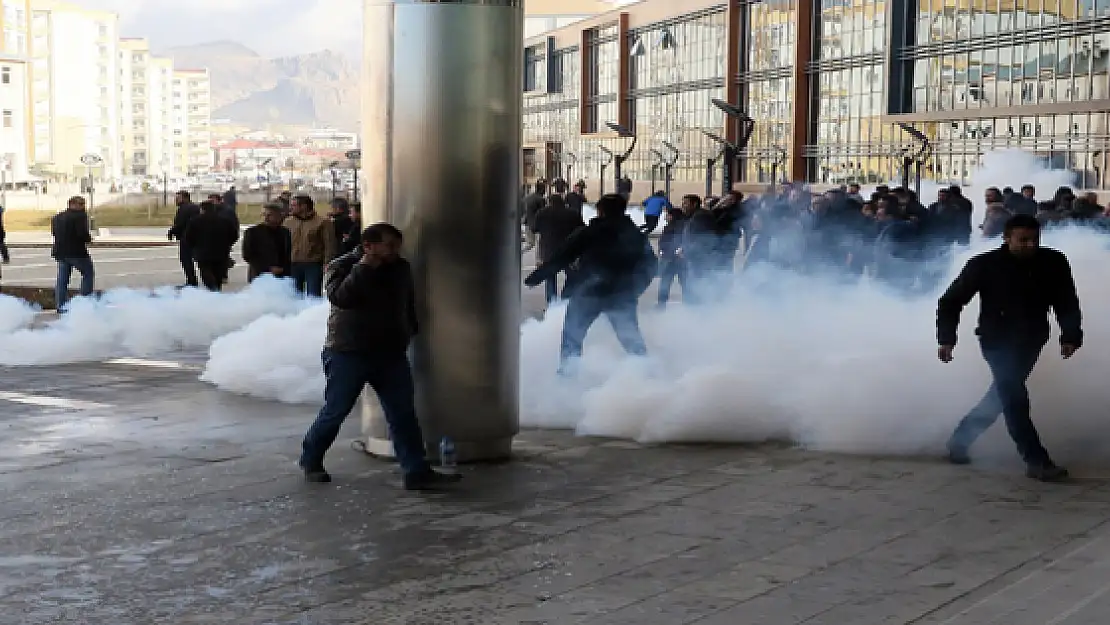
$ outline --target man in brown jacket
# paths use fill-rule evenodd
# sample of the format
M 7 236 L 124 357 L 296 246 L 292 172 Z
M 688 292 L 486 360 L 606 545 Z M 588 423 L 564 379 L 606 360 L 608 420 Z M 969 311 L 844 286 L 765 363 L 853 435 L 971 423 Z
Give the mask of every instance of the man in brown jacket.
M 298 291 L 312 297 L 321 297 L 324 269 L 327 264 L 337 256 L 338 245 L 332 223 L 315 211 L 313 200 L 309 196 L 300 195 L 293 198 L 291 216 L 285 219 L 284 226 L 290 231 L 292 244 L 291 263 L 291 275 Z

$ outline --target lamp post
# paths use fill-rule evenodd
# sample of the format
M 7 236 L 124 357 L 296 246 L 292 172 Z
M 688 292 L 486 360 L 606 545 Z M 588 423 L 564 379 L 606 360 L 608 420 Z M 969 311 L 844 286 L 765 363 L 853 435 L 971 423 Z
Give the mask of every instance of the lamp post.
M 755 121 L 736 106 L 718 98 L 712 98 L 711 103 L 725 114 L 728 119 L 726 123 L 730 123 L 738 120 L 741 124 L 737 142 L 733 143 L 717 138 L 722 147 L 722 154 L 717 158 L 723 158 L 722 173 L 722 195 L 729 193 L 732 189 L 734 178 L 734 169 L 737 159 L 742 151 L 746 149 L 754 129 Z
M 622 178 L 622 167 L 636 146 L 638 138 L 636 134 L 631 130 L 615 122 L 607 122 L 606 125 L 621 138 L 630 138 L 631 141 L 623 154 L 618 155 L 614 155 L 615 171 L 614 171 L 617 193 L 621 191 L 620 187 Z
M 655 157 L 655 161 L 652 163 L 650 176 L 651 188 L 651 194 L 654 195 L 657 189 L 656 180 L 656 176 L 657 172 L 665 167 L 665 161 L 661 152 L 655 149 L 651 149 L 650 153 Z
M 331 174 L 332 195 L 332 199 L 336 199 L 337 195 L 338 177 L 337 170 L 339 163 L 337 162 L 332 162 L 329 166 L 329 170 Z
M 358 178 L 358 174 L 361 158 L 361 149 L 352 149 L 345 153 L 346 158 L 351 162 L 351 164 L 353 175 L 353 186 L 352 193 L 354 202 L 359 202 Z
M 274 159 L 272 158 L 268 158 L 262 164 L 266 178 L 266 188 L 265 197 L 267 204 L 271 199 L 272 193 L 272 189 L 270 171 L 270 166 Z M 256 181 L 260 183 L 263 182 L 257 178 L 259 178 L 257 170 L 256 172 Z
M 605 186 L 604 182 L 606 169 L 615 159 L 614 153 L 605 146 L 599 146 L 600 151 L 604 153 L 608 158 L 602 160 L 599 166 L 600 171 L 599 176 L 599 198 L 605 194 Z
M 90 231 L 96 232 L 95 218 L 96 212 L 94 198 L 95 188 L 93 174 L 93 167 L 103 162 L 102 157 L 97 154 L 91 153 L 86 153 L 80 159 L 81 163 L 86 166 L 86 189 L 88 194 L 89 222 Z
M 911 168 L 913 170 L 914 180 L 914 192 L 920 195 L 921 173 L 924 164 L 931 154 L 932 148 L 930 141 L 922 132 L 903 122 L 896 122 L 901 130 L 915 139 L 918 145 L 916 150 L 909 147 L 902 151 L 902 185 L 908 189 L 910 185 Z
M 668 202 L 671 197 L 671 186 L 673 174 L 673 169 L 677 162 L 681 152 L 672 144 L 666 141 L 661 142 L 671 153 L 671 157 L 664 161 L 664 189 Z

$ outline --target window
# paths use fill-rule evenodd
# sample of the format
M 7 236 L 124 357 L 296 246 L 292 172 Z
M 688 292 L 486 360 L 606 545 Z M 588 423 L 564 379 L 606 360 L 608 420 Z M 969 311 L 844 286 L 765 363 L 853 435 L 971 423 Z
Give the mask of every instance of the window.
M 13 114 L 12 110 L 3 110 L 3 128 L 13 128 Z
M 6 85 L 11 83 L 11 69 L 8 67 L 2 67 L 0 70 L 0 84 L 4 84 Z

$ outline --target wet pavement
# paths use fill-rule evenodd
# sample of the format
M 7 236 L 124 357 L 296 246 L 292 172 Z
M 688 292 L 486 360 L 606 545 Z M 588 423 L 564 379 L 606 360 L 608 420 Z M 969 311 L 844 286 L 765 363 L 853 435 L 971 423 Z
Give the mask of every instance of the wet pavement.
M 312 417 L 311 410 L 230 396 L 195 380 L 203 356 L 193 355 L 45 368 L 0 369 L 0 623 L 316 625 L 539 624 L 739 625 L 937 623 L 1030 625 L 1104 623 L 1110 604 L 1105 572 L 1110 561 L 1110 483 L 1096 475 L 1060 486 L 1034 483 L 1012 473 L 953 467 L 927 459 L 865 458 L 819 454 L 781 447 L 639 446 L 630 443 L 577 439 L 565 433 L 526 432 L 519 437 L 515 463 L 465 468 L 466 480 L 453 494 L 413 495 L 400 490 L 394 468 L 351 450 L 345 442 L 358 434 L 355 418 L 328 460 L 335 484 L 305 485 L 294 467 L 300 435 Z

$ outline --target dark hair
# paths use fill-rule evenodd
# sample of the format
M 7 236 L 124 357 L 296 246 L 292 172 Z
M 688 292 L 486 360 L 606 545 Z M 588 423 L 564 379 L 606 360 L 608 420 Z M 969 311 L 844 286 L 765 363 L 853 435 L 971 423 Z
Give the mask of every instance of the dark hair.
M 271 202 L 263 205 L 263 211 L 268 212 L 273 212 L 284 213 L 284 208 L 281 203 L 277 202 Z
M 306 195 L 297 195 L 293 197 L 293 201 L 298 204 L 302 204 L 306 206 L 309 210 L 314 210 L 314 201 L 310 196 Z
M 344 213 L 348 213 L 350 209 L 350 202 L 345 198 L 337 197 L 330 200 L 330 205 L 334 208 Z
M 1027 190 L 1035 192 L 1035 187 L 1031 184 L 1026 184 L 1021 187 L 1021 191 L 1023 191 L 1023 192 Z
M 566 193 L 568 189 L 568 184 L 566 180 L 559 178 L 554 181 L 553 186 L 556 193 Z
M 685 216 L 682 210 L 677 208 L 671 208 L 667 209 L 667 213 L 674 219 L 681 219 Z
M 683 196 L 683 200 L 684 202 L 688 201 L 692 203 L 695 208 L 700 208 L 702 204 L 702 199 L 696 195 L 691 194 Z
M 184 200 L 189 201 L 191 200 L 191 196 L 189 191 L 185 190 L 179 190 L 178 192 L 177 190 L 177 195 L 184 199 Z
M 402 232 L 391 224 L 382 222 L 373 224 L 368 227 L 362 232 L 361 239 L 361 243 L 380 243 L 384 241 L 387 236 L 395 237 L 399 241 L 403 240 Z
M 616 194 L 607 194 L 599 198 L 596 206 L 598 213 L 607 216 L 612 216 L 624 214 L 627 209 L 628 201 L 622 195 Z
M 217 205 L 213 202 L 209 200 L 201 202 L 199 206 L 202 213 L 208 213 L 213 212 L 217 209 Z
M 561 209 L 566 208 L 566 204 L 564 199 L 561 195 L 554 195 L 548 196 L 547 201 L 548 206 L 552 208 Z
M 535 182 L 535 193 L 540 195 L 544 195 L 546 191 L 546 183 L 542 180 Z
M 1031 229 L 1039 232 L 1041 228 L 1040 222 L 1033 215 L 1017 214 L 1006 220 L 1003 231 L 1004 236 L 1008 236 L 1016 229 Z
M 362 207 L 360 202 L 355 202 L 350 204 L 350 210 L 361 215 Z

